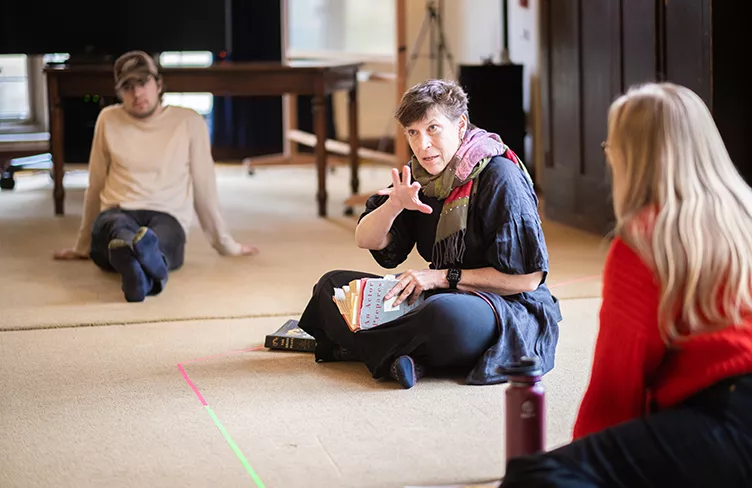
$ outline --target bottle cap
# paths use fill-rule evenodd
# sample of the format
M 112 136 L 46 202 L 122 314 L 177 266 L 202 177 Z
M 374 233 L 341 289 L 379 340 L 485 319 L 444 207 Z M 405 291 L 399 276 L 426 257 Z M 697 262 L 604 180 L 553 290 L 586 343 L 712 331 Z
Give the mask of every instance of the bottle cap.
M 505 366 L 500 368 L 500 372 L 508 376 L 541 376 L 543 374 L 538 357 L 523 357 L 517 362 L 510 363 Z

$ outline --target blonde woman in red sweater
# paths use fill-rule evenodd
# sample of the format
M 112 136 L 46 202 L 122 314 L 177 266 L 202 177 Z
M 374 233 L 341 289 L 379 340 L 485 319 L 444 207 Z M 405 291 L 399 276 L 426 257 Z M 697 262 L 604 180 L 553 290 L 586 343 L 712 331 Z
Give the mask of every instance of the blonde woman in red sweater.
M 510 460 L 502 487 L 747 487 L 752 486 L 752 249 L 752 191 L 734 167 L 707 107 L 696 94 L 681 86 L 663 83 L 635 87 L 612 104 L 608 119 L 608 140 L 603 145 L 613 178 L 613 202 L 617 220 L 616 233 L 604 269 L 603 299 L 590 381 L 574 425 L 574 442 L 547 453 Z

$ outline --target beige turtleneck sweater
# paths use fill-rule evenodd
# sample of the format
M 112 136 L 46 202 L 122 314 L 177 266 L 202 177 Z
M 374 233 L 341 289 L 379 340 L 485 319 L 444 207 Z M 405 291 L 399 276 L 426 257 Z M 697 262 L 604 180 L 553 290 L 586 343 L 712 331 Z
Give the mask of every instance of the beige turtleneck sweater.
M 133 118 L 120 104 L 104 107 L 97 119 L 89 164 L 89 182 L 85 196 L 83 214 L 75 250 L 87 256 L 90 248 L 92 224 L 101 211 L 117 206 L 131 210 L 142 209 L 165 212 L 175 217 L 187 234 L 193 219 L 194 209 L 204 233 L 211 244 L 220 254 L 233 255 L 239 254 L 241 246 L 232 237 L 228 231 L 219 210 L 213 159 L 207 127 L 201 115 L 190 109 L 174 106 L 164 106 L 161 112 L 145 120 Z

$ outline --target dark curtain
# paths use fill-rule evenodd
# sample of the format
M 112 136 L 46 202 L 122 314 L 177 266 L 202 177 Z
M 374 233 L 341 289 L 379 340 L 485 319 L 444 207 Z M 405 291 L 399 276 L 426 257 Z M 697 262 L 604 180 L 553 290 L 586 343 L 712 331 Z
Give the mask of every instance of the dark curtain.
M 282 97 L 214 97 L 214 106 L 211 118 L 213 148 L 220 154 L 240 154 L 244 157 L 281 153 L 283 148 L 283 126 Z M 228 52 L 228 59 L 235 61 L 282 61 L 281 41 L 281 0 L 252 1 L 244 0 L 232 0 L 232 52 Z M 312 96 L 299 96 L 297 104 L 298 129 L 313 133 Z M 332 97 L 326 96 L 327 115 L 327 137 L 336 138 L 336 130 L 334 125 Z M 298 146 L 301 152 L 313 150 L 304 146 Z
M 214 104 L 211 116 L 212 136 L 212 144 L 216 151 L 224 154 L 236 152 L 248 157 L 282 152 L 283 140 L 282 97 L 255 96 L 253 97 L 214 97 Z M 282 57 L 281 47 L 280 0 L 266 0 L 259 2 L 243 0 L 232 0 L 231 6 L 232 50 L 227 52 L 227 59 L 233 61 L 280 61 Z

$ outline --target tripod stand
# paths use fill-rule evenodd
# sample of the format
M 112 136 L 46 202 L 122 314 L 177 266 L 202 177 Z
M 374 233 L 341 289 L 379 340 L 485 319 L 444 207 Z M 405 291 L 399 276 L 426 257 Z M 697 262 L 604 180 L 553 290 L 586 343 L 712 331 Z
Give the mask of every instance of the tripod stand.
M 410 56 L 405 68 L 405 76 L 409 77 L 420 54 L 427 34 L 430 36 L 429 55 L 431 62 L 431 78 L 443 78 L 443 63 L 446 58 L 448 62 L 450 71 L 454 77 L 454 60 L 447 43 L 444 31 L 442 14 L 444 0 L 426 0 L 425 14 L 418 34 L 410 51 Z M 384 151 L 388 136 L 389 129 L 395 121 L 390 119 L 385 126 L 384 133 L 377 146 L 377 151 Z
M 415 63 L 418 58 L 427 33 L 430 34 L 429 57 L 431 60 L 431 73 L 434 78 L 443 78 L 443 62 L 445 57 L 448 62 L 453 77 L 454 73 L 453 67 L 454 63 L 453 57 L 447 44 L 443 26 L 443 20 L 441 14 L 443 11 L 443 0 L 428 0 L 426 3 L 426 9 L 419 33 L 412 48 L 410 58 L 406 68 L 407 75 L 409 75 Z

